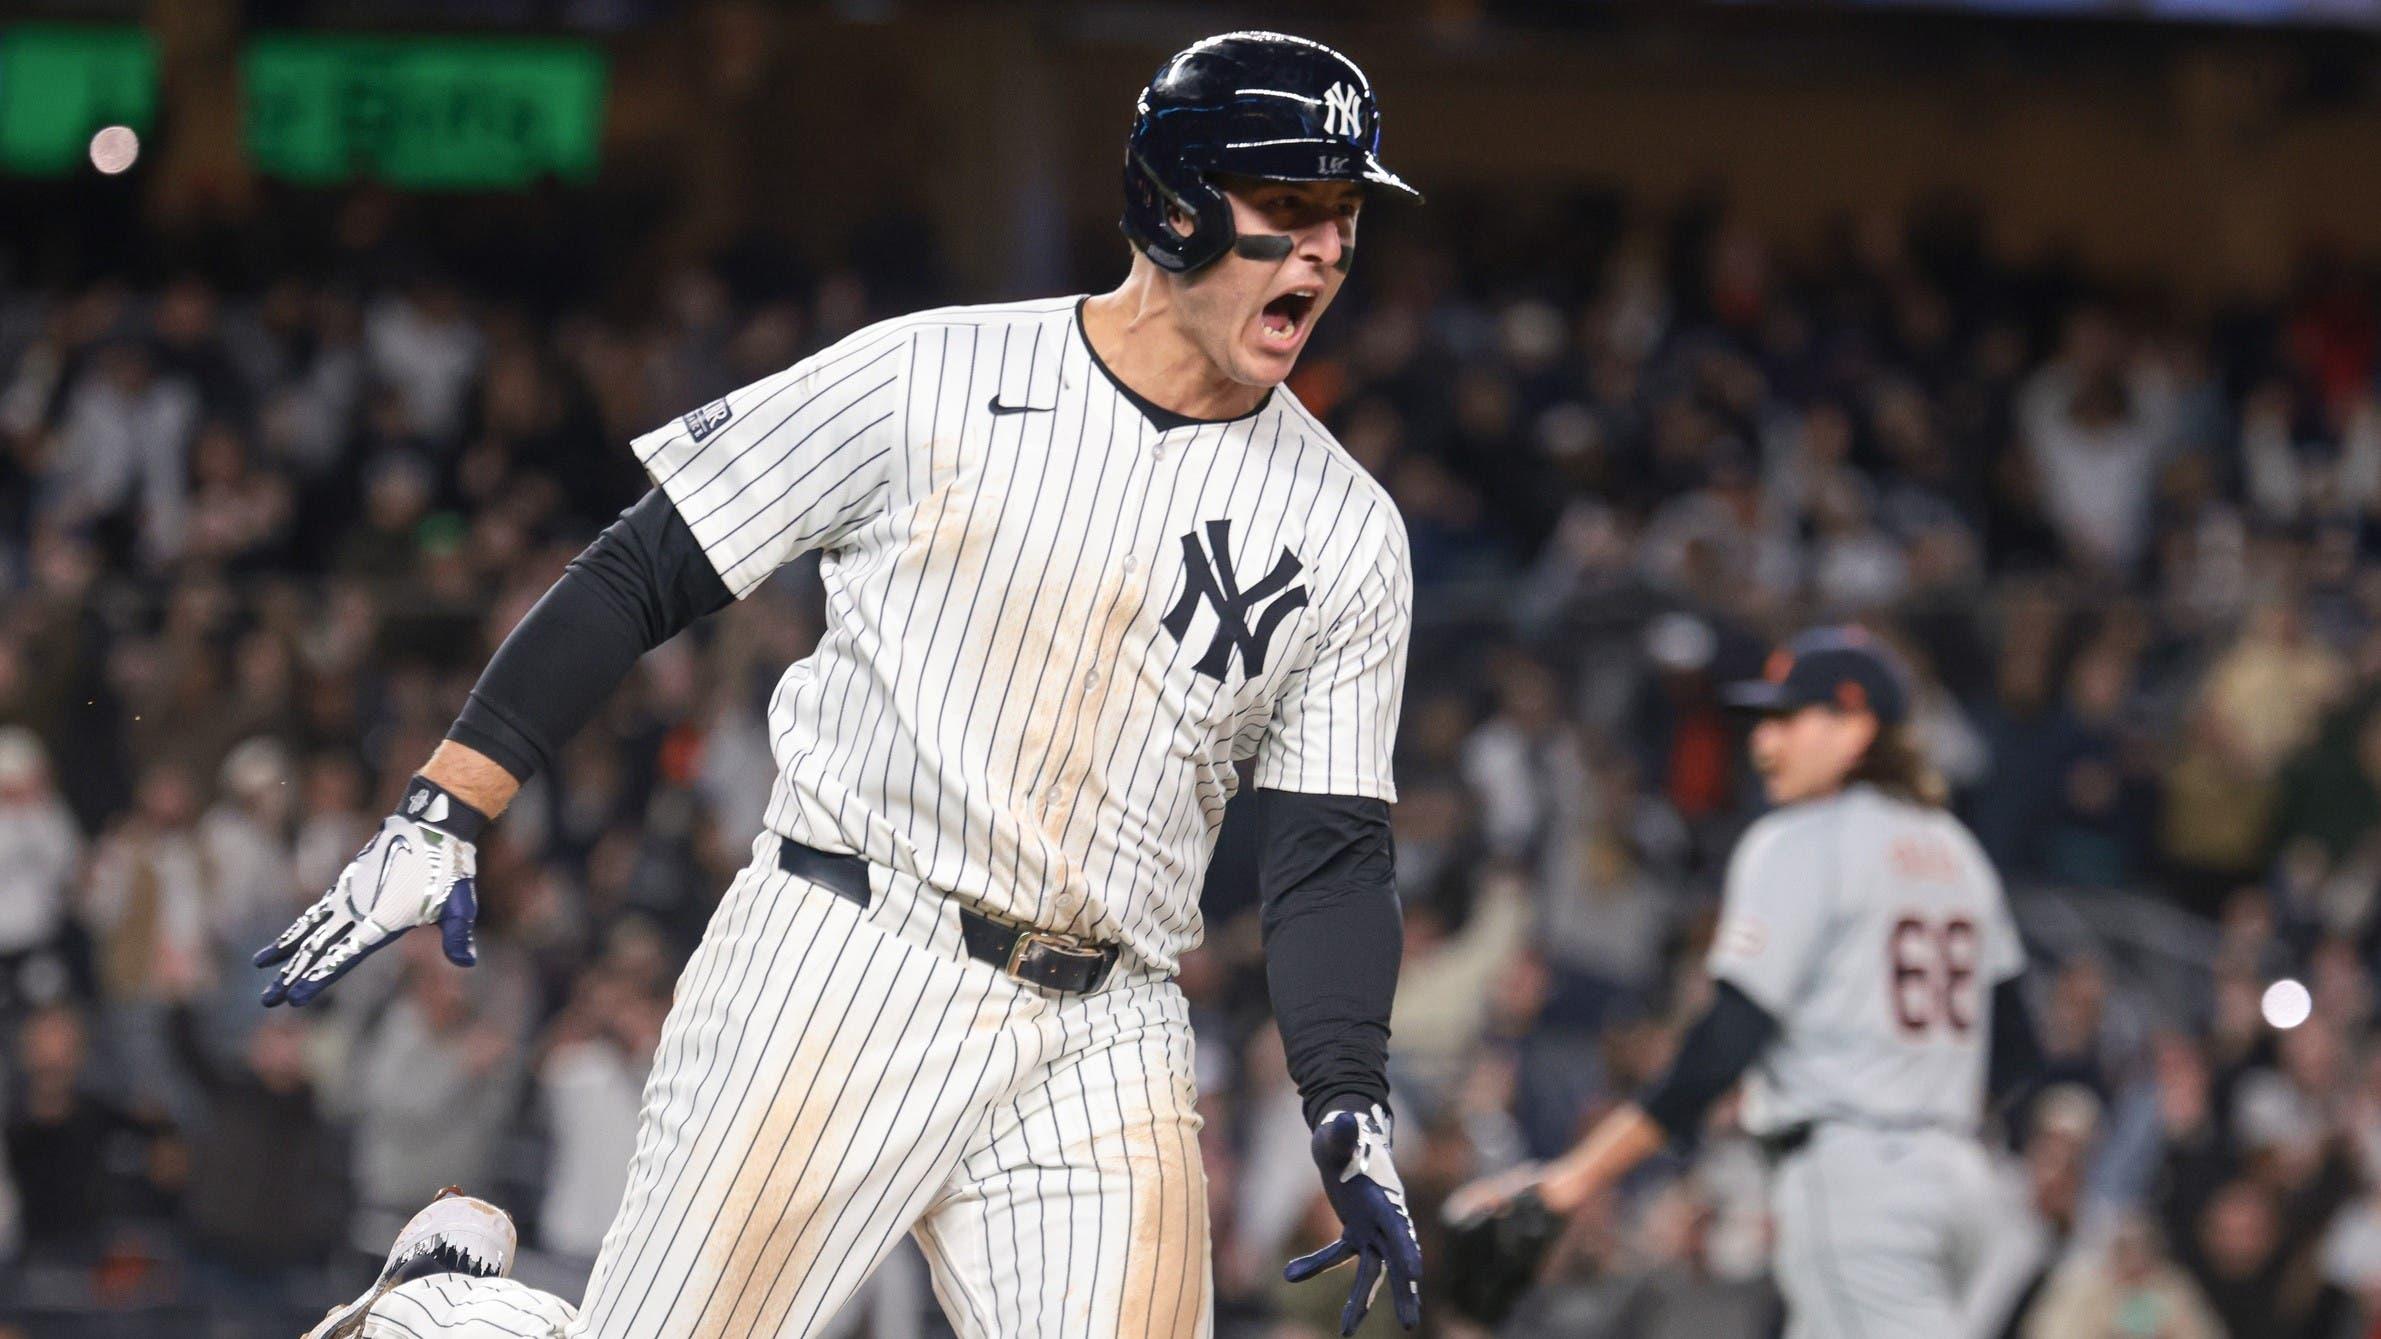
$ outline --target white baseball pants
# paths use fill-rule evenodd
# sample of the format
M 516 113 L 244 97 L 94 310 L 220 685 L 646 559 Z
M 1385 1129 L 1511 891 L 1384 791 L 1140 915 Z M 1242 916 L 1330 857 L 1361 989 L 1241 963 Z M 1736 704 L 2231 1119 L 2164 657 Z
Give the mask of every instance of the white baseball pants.
M 376 1307 L 366 1334 L 389 1339 L 546 1339 L 804 1339 L 821 1331 L 905 1231 L 917 1236 L 944 1312 L 963 1339 L 1205 1339 L 1213 1327 L 1209 1230 L 1186 1003 L 1170 980 L 1127 955 L 1097 992 L 1048 993 L 964 955 L 954 906 L 938 892 L 874 865 L 869 909 L 777 868 L 777 837 L 763 833 L 682 976 L 647 1087 L 626 1191 L 576 1315 L 557 1299 L 510 1282 L 445 1276 L 405 1285 Z

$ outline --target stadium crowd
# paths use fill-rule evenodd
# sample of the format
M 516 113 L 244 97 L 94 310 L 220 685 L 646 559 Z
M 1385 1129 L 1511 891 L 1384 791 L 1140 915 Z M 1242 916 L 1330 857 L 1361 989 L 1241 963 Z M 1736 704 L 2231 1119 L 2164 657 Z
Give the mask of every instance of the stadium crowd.
M 1757 669 L 1769 639 L 1805 620 L 1856 617 L 1894 638 L 1923 678 L 1921 732 L 2020 898 L 2053 1074 L 2000 1121 L 2004 1210 L 1970 1335 L 2359 1336 L 2381 1333 L 2381 1050 L 2373 1030 L 2381 884 L 2381 298 L 2368 274 L 2315 256 L 2290 292 L 2219 311 L 1992 254 L 1959 208 L 1847 220 L 1820 240 L 1784 247 L 1708 204 L 1653 215 L 1590 195 L 1516 209 L 1500 195 L 1385 223 L 1292 384 L 1396 495 L 1410 526 L 1420 594 L 1395 815 L 1408 949 L 1392 1044 L 1402 1166 L 1428 1234 L 1444 1192 L 1475 1171 L 1551 1152 L 1657 1068 L 1702 985 L 1698 965 L 1728 848 L 1757 802 L 1716 683 Z M 402 1219 L 450 1181 L 506 1203 L 524 1226 L 524 1276 L 573 1292 L 624 1182 L 641 1086 L 677 969 L 755 833 L 772 768 L 760 717 L 774 677 L 818 635 L 816 578 L 800 569 L 648 657 L 620 697 L 482 843 L 482 963 L 460 973 L 415 935 L 303 1013 L 258 1010 L 247 956 L 328 883 L 438 739 L 495 642 L 642 482 L 625 440 L 898 309 L 944 299 L 926 237 L 810 272 L 730 254 L 585 288 L 403 244 L 419 206 L 359 193 L 324 251 L 154 275 L 0 278 L 0 1026 L 5 1028 L 0 1335 L 290 1336 L 358 1286 Z M 1330 1332 L 1339 1290 L 1279 1284 L 1278 1264 L 1332 1230 L 1264 1007 L 1248 858 L 1228 820 L 1208 894 L 1208 943 L 1181 975 L 1197 1019 L 1222 1334 L 1290 1339 Z M 1691 1156 L 1665 1159 L 1575 1224 L 1510 1335 L 1765 1336 L 1774 1324 L 1757 1155 L 1722 1116 Z M 875 1334 L 936 1325 L 913 1270 L 871 1300 Z M 2284 975 L 2305 981 L 2312 1015 L 2286 1031 L 2267 1022 L 2262 993 Z M 1123 251 L 1087 229 L 1083 283 L 1110 281 Z

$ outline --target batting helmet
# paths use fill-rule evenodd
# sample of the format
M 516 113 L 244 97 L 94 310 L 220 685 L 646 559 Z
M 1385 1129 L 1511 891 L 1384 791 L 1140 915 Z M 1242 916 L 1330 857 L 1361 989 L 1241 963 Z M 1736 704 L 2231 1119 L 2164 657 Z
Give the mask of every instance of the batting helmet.
M 1126 236 L 1159 267 L 1177 273 L 1196 271 L 1235 247 L 1252 258 L 1277 260 L 1288 253 L 1287 237 L 1236 238 L 1230 205 L 1211 178 L 1221 172 L 1283 181 L 1352 180 L 1388 188 L 1418 200 L 1421 195 L 1379 161 L 1379 104 L 1362 70 L 1345 55 L 1320 43 L 1276 32 L 1244 31 L 1212 36 L 1178 53 L 1160 68 L 1140 97 L 1124 164 L 1125 204 L 1121 225 Z M 1178 209 L 1191 220 L 1185 232 L 1169 220 L 1169 209 Z

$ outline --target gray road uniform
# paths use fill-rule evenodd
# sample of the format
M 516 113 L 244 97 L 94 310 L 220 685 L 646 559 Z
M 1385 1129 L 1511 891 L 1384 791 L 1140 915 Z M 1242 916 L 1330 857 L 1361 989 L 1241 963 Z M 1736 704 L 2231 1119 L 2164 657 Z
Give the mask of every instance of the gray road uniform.
M 1747 1073 L 1744 1124 L 1778 1154 L 1772 1190 L 1778 1279 L 1791 1311 L 1789 1335 L 1872 1339 L 1953 1334 L 1989 1191 L 1989 1167 L 1975 1134 L 1984 1108 L 1995 987 L 2023 972 L 2024 953 L 1996 874 L 1969 832 L 1952 816 L 1857 784 L 1838 794 L 1774 812 L 1751 827 L 1731 861 L 1710 971 L 1768 1013 L 1778 1030 Z

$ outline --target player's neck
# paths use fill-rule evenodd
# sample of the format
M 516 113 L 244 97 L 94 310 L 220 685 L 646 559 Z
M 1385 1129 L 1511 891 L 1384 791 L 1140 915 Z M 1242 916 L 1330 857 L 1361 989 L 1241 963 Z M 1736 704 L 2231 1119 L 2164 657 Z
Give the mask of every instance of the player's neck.
M 1200 348 L 1181 324 L 1178 310 L 1168 299 L 1163 282 L 1137 268 L 1116 290 L 1089 298 L 1080 312 L 1085 340 L 1114 377 L 1150 403 L 1192 419 L 1221 420 L 1246 415 L 1264 401 L 1268 388 L 1236 382 Z
M 1844 794 L 1854 783 L 1853 779 L 1848 778 L 1828 784 L 1815 784 L 1789 796 L 1772 798 L 1775 807 L 1784 808 L 1824 801 Z

